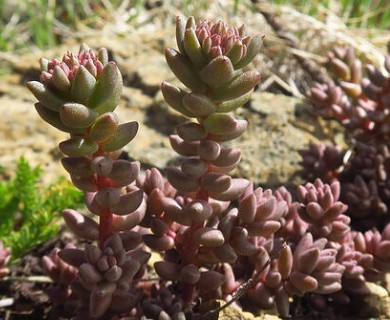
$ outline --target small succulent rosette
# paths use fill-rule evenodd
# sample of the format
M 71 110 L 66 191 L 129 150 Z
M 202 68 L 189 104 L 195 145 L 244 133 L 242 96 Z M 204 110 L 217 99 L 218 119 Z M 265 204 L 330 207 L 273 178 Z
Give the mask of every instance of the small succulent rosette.
M 302 205 L 299 209 L 299 214 L 301 218 L 309 224 L 308 231 L 312 233 L 315 238 L 325 237 L 330 241 L 340 242 L 350 230 L 350 218 L 344 214 L 348 207 L 340 201 L 338 201 L 340 194 L 340 184 L 337 180 L 329 185 L 323 183 L 319 178 L 313 183 L 308 183 L 303 186 L 298 186 L 297 193 L 299 199 L 302 203 Z
M 138 124 L 134 122 L 119 124 L 119 119 L 113 112 L 119 101 L 123 85 L 121 74 L 114 61 L 108 62 L 108 51 L 104 47 L 98 51 L 97 56 L 87 45 L 82 45 L 78 56 L 69 51 L 64 55 L 61 61 L 56 59 L 50 61 L 42 58 L 40 62 L 42 72 L 39 81 L 31 81 L 27 83 L 27 87 L 39 101 L 35 106 L 37 111 L 43 120 L 60 130 L 72 134 L 70 139 L 60 143 L 60 148 L 63 153 L 71 157 L 80 157 L 92 154 L 98 151 L 111 152 L 120 149 L 133 139 L 138 129 Z
M 137 304 L 138 304 L 143 296 L 143 290 L 135 287 L 131 284 L 133 279 L 140 270 L 141 266 L 146 263 L 150 256 L 150 253 L 140 250 L 133 250 L 140 244 L 140 236 L 133 231 L 114 234 L 106 240 L 101 248 L 91 244 L 87 245 L 84 250 L 73 248 L 67 248 L 59 252 L 60 258 L 67 263 L 79 269 L 78 276 L 72 288 L 82 300 L 81 308 L 78 312 L 79 316 L 84 316 L 84 319 L 90 317 L 93 319 L 110 319 L 111 315 L 130 311 Z M 137 237 L 139 241 L 134 241 Z

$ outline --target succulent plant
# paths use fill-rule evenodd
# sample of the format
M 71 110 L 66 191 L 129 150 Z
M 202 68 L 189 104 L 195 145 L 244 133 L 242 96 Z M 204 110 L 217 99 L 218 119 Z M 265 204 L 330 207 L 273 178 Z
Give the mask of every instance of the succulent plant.
M 387 181 L 389 149 L 388 144 L 389 134 L 388 123 L 390 78 L 383 70 L 390 71 L 390 51 L 384 58 L 384 68 L 379 68 L 369 64 L 364 66 L 356 56 L 352 48 L 334 50 L 328 54 L 328 64 L 334 79 L 324 84 L 316 84 L 308 91 L 307 96 L 312 105 L 312 111 L 319 115 L 335 119 L 341 123 L 345 128 L 346 141 L 352 142 L 343 166 L 334 171 L 331 165 L 326 165 L 325 158 L 318 150 L 323 150 L 323 146 L 311 146 L 309 151 L 302 151 L 304 171 L 309 179 L 314 177 L 318 172 L 317 168 L 321 168 L 321 174 L 328 176 L 332 172 L 332 181 L 340 183 L 340 199 L 349 207 L 345 213 L 350 217 L 352 227 L 360 231 L 347 232 L 337 242 L 338 252 L 336 261 L 345 267 L 342 282 L 342 289 L 336 295 L 328 299 L 317 295 L 312 296 L 314 304 L 323 306 L 332 300 L 340 304 L 346 304 L 355 297 L 368 295 L 369 291 L 365 284 L 366 279 L 376 281 L 382 278 L 383 274 L 387 270 L 386 263 L 387 255 L 379 247 L 383 248 L 387 247 L 387 236 L 389 225 L 389 186 Z
M 175 135 L 170 136 L 170 142 L 173 149 L 182 156 L 180 168 L 170 167 L 165 170 L 169 182 L 178 192 L 172 196 L 167 196 L 161 192 L 154 197 L 160 200 L 160 210 L 150 218 L 150 227 L 153 233 L 142 238 L 150 248 L 160 251 L 173 251 L 180 259 L 180 263 L 168 258 L 155 264 L 156 271 L 163 279 L 180 282 L 185 311 L 194 300 L 196 290 L 204 300 L 220 296 L 219 290 L 225 279 L 224 275 L 212 270 L 199 271 L 199 267 L 226 261 L 234 262 L 237 255 L 235 251 L 251 247 L 251 243 L 235 242 L 236 250 L 231 245 L 229 241 L 230 234 L 225 234 L 221 227 L 224 223 L 220 213 L 228 207 L 230 201 L 238 199 L 250 184 L 248 180 L 240 178 L 233 178 L 227 174 L 235 169 L 242 157 L 239 149 L 226 146 L 226 142 L 230 141 L 242 135 L 247 126 L 247 121 L 235 118 L 231 113 L 249 100 L 251 92 L 261 78 L 257 71 L 243 71 L 242 68 L 249 64 L 259 52 L 262 36 L 250 37 L 245 35 L 244 27 L 230 28 L 221 21 L 214 24 L 206 20 L 196 24 L 194 17 L 185 20 L 178 16 L 176 23 L 176 37 L 178 49 L 166 49 L 165 54 L 168 65 L 176 76 L 189 90 L 183 89 L 166 82 L 162 82 L 161 89 L 167 103 L 177 111 L 198 121 L 191 121 L 177 126 Z
M 134 138 L 139 127 L 135 121 L 119 124 L 118 116 L 114 112 L 120 98 L 122 87 L 122 75 L 114 62 L 109 62 L 107 50 L 102 47 L 96 55 L 87 45 L 82 45 L 78 55 L 68 52 L 63 57 L 61 61 L 41 59 L 41 71 L 40 81 L 30 81 L 26 85 L 39 101 L 35 106 L 42 119 L 60 130 L 70 133 L 70 138 L 60 143 L 59 148 L 67 156 L 62 159 L 63 167 L 68 171 L 75 186 L 84 191 L 86 204 L 91 213 L 99 217 L 99 223 L 91 217 L 71 209 L 64 210 L 63 215 L 66 225 L 78 236 L 89 241 L 98 241 L 98 247 L 85 246 L 86 261 L 79 265 L 80 256 L 85 254 L 79 249 L 64 249 L 59 253 L 60 257 L 78 269 L 77 281 L 72 282 L 72 289 L 83 301 L 78 312 L 85 317 L 100 318 L 109 310 L 121 307 L 116 305 L 112 296 L 125 295 L 136 288 L 128 288 L 132 277 L 146 260 L 126 262 L 125 252 L 118 236 L 119 231 L 131 244 L 125 246 L 135 248 L 140 242 L 140 237 L 134 237 L 129 230 L 138 225 L 145 215 L 145 205 L 143 197 L 143 191 L 130 184 L 136 180 L 139 172 L 139 163 L 118 159 L 122 148 Z M 94 265 L 97 251 L 106 256 L 106 266 L 102 261 L 99 267 Z M 45 263 L 50 276 L 52 274 L 51 261 L 46 259 Z M 99 278 L 94 285 L 90 283 L 88 276 Z M 95 255 L 91 258 L 88 253 L 92 250 Z M 87 313 L 85 309 L 86 305 L 91 306 Z M 111 248 L 112 240 L 116 244 Z M 58 265 L 59 258 L 54 258 Z M 101 289 L 92 289 L 97 286 Z
M 333 73 L 335 80 L 332 84 L 316 84 L 309 90 L 307 95 L 313 106 L 313 111 L 317 114 L 336 119 L 345 126 L 347 139 L 355 142 L 350 149 L 351 155 L 346 163 L 333 174 L 333 178 L 341 181 L 341 190 L 342 198 L 349 206 L 349 214 L 357 218 L 354 224 L 358 228 L 366 230 L 373 226 L 377 226 L 382 230 L 388 221 L 387 215 L 388 199 L 388 185 L 386 181 L 388 166 L 388 141 L 389 133 L 387 121 L 389 110 L 388 98 L 389 94 L 390 78 L 378 68 L 370 64 L 363 66 L 362 62 L 357 58 L 353 49 L 349 47 L 345 49 L 336 49 L 328 54 L 328 62 L 330 69 Z M 315 170 L 323 164 L 319 152 L 315 152 L 315 148 L 321 149 L 321 147 L 311 147 L 309 151 L 302 151 L 304 170 L 308 178 L 316 174 Z M 389 53 L 385 58 L 384 69 L 389 70 Z M 360 218 L 367 217 L 368 213 L 372 218 L 371 222 Z
M 60 130 L 70 133 L 71 138 L 60 143 L 59 148 L 67 157 L 62 159 L 63 167 L 69 172 L 75 186 L 86 192 L 93 212 L 100 217 L 100 231 L 97 230 L 97 224 L 75 212 L 65 212 L 65 219 L 76 233 L 90 240 L 96 240 L 98 236 L 101 245 L 112 233 L 114 229 L 128 228 L 129 220 L 133 220 L 135 216 L 140 216 L 138 220 L 142 219 L 141 210 L 129 217 L 129 213 L 134 212 L 142 203 L 142 191 L 133 190 L 122 194 L 121 190 L 135 180 L 139 171 L 139 162 L 129 162 L 117 159 L 120 153 L 121 148 L 128 144 L 136 135 L 139 126 L 135 121 L 120 124 L 117 116 L 114 112 L 120 97 L 122 88 L 122 77 L 115 63 L 108 61 L 108 54 L 105 48 L 100 49 L 97 55 L 86 45 L 82 45 L 77 56 L 70 52 L 64 54 L 62 61 L 41 59 L 41 74 L 40 81 L 30 81 L 26 85 L 39 101 L 35 106 L 40 116 L 47 122 Z M 87 229 L 82 223 L 88 224 Z
M 148 260 L 150 256 L 147 252 L 141 251 L 135 251 L 128 253 L 129 249 L 134 249 L 138 243 L 134 239 L 139 235 L 134 232 L 128 231 L 110 236 L 104 243 L 102 248 L 92 245 L 87 245 L 84 250 L 69 248 L 62 250 L 59 254 L 62 260 L 79 269 L 79 271 L 74 288 L 75 292 L 81 297 L 82 305 L 78 317 L 89 317 L 93 319 L 108 316 L 110 312 L 119 313 L 131 310 L 140 300 L 142 296 L 142 289 L 138 289 L 131 286 L 131 282 L 143 264 Z
M 63 217 L 68 227 L 80 238 L 88 242 L 83 248 L 69 246 L 61 251 L 57 249 L 43 259 L 43 267 L 55 283 L 52 287 L 52 299 L 56 301 L 56 313 L 67 312 L 66 316 L 75 319 L 172 319 L 203 318 L 205 305 L 215 299 L 236 300 L 243 296 L 248 297 L 261 309 L 276 308 L 283 318 L 291 315 L 290 300 L 307 299 L 314 308 L 323 310 L 328 303 L 346 304 L 356 296 L 364 297 L 367 293 L 366 280 L 380 280 L 390 268 L 389 254 L 390 228 L 379 216 L 387 213 L 389 196 L 387 135 L 389 79 L 373 67 L 367 67 L 368 81 L 363 78 L 361 63 L 350 49 L 336 50 L 329 55 L 329 65 L 338 79 L 322 84 L 315 84 L 308 94 L 316 114 L 336 119 L 346 127 L 349 137 L 358 141 L 352 158 L 344 162 L 345 152 L 337 146 L 329 145 L 311 146 L 309 151 L 301 152 L 308 177 L 316 180 L 297 187 L 297 200 L 284 186 L 274 190 L 257 187 L 249 180 L 230 175 L 241 161 L 241 152 L 230 143 L 243 134 L 248 124 L 246 120 L 236 118 L 233 112 L 248 101 L 260 78 L 259 72 L 246 69 L 259 52 L 263 36 L 246 36 L 244 27 L 232 28 L 219 21 L 214 24 L 207 20 L 196 23 L 194 17 L 176 19 L 176 39 L 178 50 L 169 48 L 165 52 L 167 64 L 184 86 L 163 82 L 161 88 L 165 101 L 174 109 L 190 119 L 176 127 L 176 133 L 169 137 L 170 145 L 180 156 L 179 167 L 167 167 L 163 173 L 155 168 L 140 173 L 140 163 L 120 159 L 121 149 L 136 136 L 138 124 L 134 121 L 121 124 L 114 111 L 119 101 L 122 87 L 122 77 L 115 63 L 108 61 L 107 49 L 100 49 L 97 54 L 83 44 L 78 55 L 67 52 L 61 60 L 41 60 L 41 80 L 29 82 L 27 86 L 39 101 L 35 106 L 40 116 L 51 125 L 70 134 L 70 138 L 60 143 L 59 148 L 66 156 L 61 160 L 75 186 L 84 191 L 86 206 L 90 214 L 68 209 L 63 210 Z M 381 221 L 381 230 L 351 231 L 356 217 L 364 219 L 374 211 L 376 222 Z M 154 262 L 153 269 L 159 278 L 147 284 L 142 281 L 151 251 L 158 252 L 161 258 Z M 376 143 L 370 144 L 363 140 L 365 134 Z M 385 68 L 389 71 L 390 61 L 386 58 Z
M 303 168 L 301 173 L 303 177 L 309 181 L 313 181 L 318 178 L 327 183 L 329 183 L 337 177 L 342 166 L 345 153 L 340 146 L 335 145 L 331 144 L 318 144 L 310 143 L 307 149 L 304 149 L 299 151 L 302 158 L 301 164 Z

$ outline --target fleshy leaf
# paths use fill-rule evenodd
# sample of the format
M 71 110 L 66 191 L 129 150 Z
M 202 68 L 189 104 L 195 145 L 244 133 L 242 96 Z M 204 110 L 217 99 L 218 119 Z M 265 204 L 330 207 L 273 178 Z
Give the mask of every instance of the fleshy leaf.
M 138 130 L 138 124 L 135 120 L 131 122 L 125 123 L 118 126 L 117 130 L 102 144 L 102 150 L 107 151 L 115 151 L 120 149 L 127 145 L 136 135 Z
M 191 64 L 189 60 L 184 56 L 175 50 L 168 48 L 165 52 L 165 56 L 168 64 L 170 68 L 177 78 L 186 86 L 195 92 L 203 92 L 206 90 L 206 86 L 201 80 L 194 70 L 191 68 Z
M 216 111 L 216 106 L 212 100 L 201 94 L 191 93 L 187 94 L 185 94 L 182 100 L 184 107 L 188 110 L 196 117 L 202 117 L 207 116 L 211 114 Z
M 203 124 L 208 133 L 219 135 L 228 135 L 232 134 L 236 132 L 237 128 L 241 126 L 240 122 L 246 122 L 246 120 L 238 120 L 234 118 L 231 114 L 219 113 L 209 115 L 204 121 Z
M 116 107 L 119 101 L 121 95 L 123 83 L 121 74 L 118 68 L 114 62 L 109 62 L 104 68 L 96 84 L 95 89 L 89 100 L 89 107 L 93 109 L 100 114 L 113 111 Z
M 182 124 L 178 125 L 176 129 L 179 137 L 188 142 L 197 141 L 206 138 L 207 134 L 207 133 L 204 129 L 204 127 L 197 123 L 193 122 L 189 122 Z
M 260 74 L 256 71 L 248 71 L 241 74 L 235 78 L 230 82 L 222 86 L 215 89 L 211 95 L 211 98 L 217 100 L 221 101 L 230 100 L 236 99 L 241 96 L 244 95 L 253 89 L 258 83 L 260 79 Z
M 82 65 L 80 65 L 73 80 L 71 88 L 71 96 L 74 101 L 83 102 L 88 99 L 94 90 L 96 83 L 96 78 Z
M 66 171 L 72 175 L 86 177 L 92 175 L 93 173 L 91 169 L 91 161 L 89 158 L 85 157 L 71 158 L 73 157 L 65 157 L 61 159 L 61 162 Z
M 40 117 L 49 124 L 61 131 L 70 133 L 79 134 L 83 133 L 85 129 L 79 128 L 72 128 L 68 127 L 61 121 L 60 117 L 59 112 L 53 111 L 47 108 L 42 104 L 39 102 L 35 104 L 35 107 Z
M 206 62 L 206 59 L 204 58 L 200 43 L 199 42 L 195 33 L 195 30 L 191 28 L 187 28 L 185 31 L 183 44 L 185 49 L 186 54 L 193 63 L 198 67 L 204 66 Z
M 234 75 L 234 70 L 233 65 L 229 58 L 223 55 L 222 55 L 215 58 L 211 61 L 201 70 L 200 74 L 203 81 L 212 87 L 219 87 L 223 85 L 232 79 Z
M 60 143 L 59 146 L 60 150 L 65 154 L 71 157 L 79 157 L 86 156 L 92 154 L 98 150 L 98 146 L 97 144 L 82 137 L 74 137 Z
M 58 97 L 41 83 L 37 81 L 29 81 L 31 82 L 27 82 L 27 87 L 34 95 L 39 101 L 39 102 L 47 108 L 53 111 L 59 111 L 59 109 L 66 101 Z
M 71 84 L 67 76 L 61 67 L 57 66 L 56 66 L 53 71 L 52 77 L 52 81 L 55 87 L 59 90 L 64 92 L 68 92 L 70 90 L 71 86 Z
M 177 135 L 170 135 L 169 140 L 172 148 L 179 154 L 185 156 L 197 156 L 198 154 L 199 145 L 199 141 L 185 141 L 182 139 Z
M 88 240 L 94 240 L 92 241 L 98 240 L 99 236 L 99 227 L 97 223 L 93 220 L 72 209 L 65 209 L 62 214 L 66 224 L 76 236 Z
M 177 111 L 189 117 L 196 117 L 196 115 L 189 109 L 185 107 L 182 100 L 186 93 L 186 92 L 175 86 L 169 83 L 164 81 L 161 85 L 161 89 L 163 96 L 165 100 L 168 104 L 170 106 Z
M 211 197 L 217 200 L 224 201 L 232 201 L 238 198 L 246 189 L 250 184 L 250 181 L 240 178 L 235 178 L 237 179 L 232 179 L 232 182 L 230 188 L 225 191 L 220 193 L 218 192 L 211 192 L 209 193 L 210 197 Z
M 96 112 L 86 107 L 85 105 L 77 103 L 64 103 L 60 108 L 59 112 L 61 120 L 66 126 L 76 128 L 86 128 L 92 125 L 98 115 Z
M 165 172 L 170 183 L 171 183 L 173 187 L 184 192 L 194 192 L 198 190 L 200 185 L 199 180 L 200 179 L 195 179 L 185 176 L 179 169 L 170 167 L 172 168 L 166 168 Z
M 113 212 L 118 215 L 125 215 L 130 213 L 136 210 L 141 205 L 143 198 L 143 191 L 141 190 L 135 190 L 137 191 L 130 192 L 126 194 L 121 196 L 119 202 L 116 206 L 112 207 Z
M 224 101 L 217 104 L 217 108 L 216 112 L 230 112 L 235 110 L 242 106 L 250 100 L 251 96 L 251 95 L 253 91 L 252 90 L 247 93 L 238 97 L 238 98 L 231 100 Z
M 240 69 L 244 67 L 250 63 L 259 52 L 260 50 L 262 39 L 265 37 L 262 35 L 258 35 L 252 38 L 247 46 L 247 51 L 245 57 L 244 57 L 235 65 L 235 69 Z
M 185 54 L 185 50 L 183 42 L 184 42 L 184 38 L 186 27 L 186 23 L 187 23 L 185 18 L 181 16 L 177 16 L 176 19 L 176 40 L 179 51 L 183 54 Z
M 209 247 L 214 247 L 221 246 L 224 242 L 225 240 L 223 235 L 221 231 L 220 230 L 208 227 L 198 229 L 194 234 L 193 237 L 196 243 L 202 245 Z
M 95 141 L 102 141 L 106 139 L 112 135 L 117 129 L 118 131 L 119 119 L 118 117 L 115 113 L 111 112 L 107 112 L 102 115 L 98 118 L 97 119 L 91 128 L 90 132 L 89 133 L 89 138 Z

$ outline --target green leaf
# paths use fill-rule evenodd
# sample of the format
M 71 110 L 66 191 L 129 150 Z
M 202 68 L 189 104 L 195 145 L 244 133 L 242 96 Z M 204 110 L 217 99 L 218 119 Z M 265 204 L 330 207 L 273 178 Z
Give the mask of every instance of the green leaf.
M 201 70 L 200 74 L 203 81 L 212 87 L 219 87 L 230 81 L 234 75 L 234 70 L 233 65 L 231 61 L 228 57 L 222 55 L 217 57 L 212 60 Z
M 136 136 L 138 129 L 138 123 L 135 121 L 131 121 L 133 122 L 130 122 L 119 125 L 115 133 L 112 134 L 109 139 L 106 140 L 102 145 L 102 150 L 110 152 L 111 151 L 115 151 L 119 150 L 125 146 Z
M 116 107 L 120 99 L 121 94 L 122 90 L 123 84 L 122 76 L 118 68 L 114 62 L 109 62 L 104 68 L 98 80 L 93 93 L 90 98 L 88 106 L 93 109 L 100 114 L 113 111 Z
M 82 65 L 78 69 L 72 84 L 71 91 L 72 98 L 74 101 L 83 102 L 88 99 L 94 90 L 95 89 L 96 81 L 95 77 Z
M 94 142 L 86 139 L 82 137 L 74 137 L 67 140 L 63 141 L 59 144 L 59 148 L 62 152 L 68 156 L 73 157 L 80 157 L 90 155 L 97 151 L 98 149 L 98 145 Z
M 192 68 L 191 62 L 183 55 L 179 52 L 173 49 L 167 48 L 165 51 L 165 56 L 168 64 L 170 68 L 177 78 L 187 87 L 195 92 L 205 92 L 206 86 L 202 81 L 198 75 Z

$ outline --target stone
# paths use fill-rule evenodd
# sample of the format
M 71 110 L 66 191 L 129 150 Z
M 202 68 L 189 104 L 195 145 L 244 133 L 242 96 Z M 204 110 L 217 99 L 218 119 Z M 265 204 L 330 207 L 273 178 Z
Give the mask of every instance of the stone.
M 288 183 L 300 183 L 301 181 L 297 174 L 301 168 L 299 164 L 301 158 L 298 151 L 307 147 L 310 142 L 317 142 L 322 136 L 318 121 L 305 110 L 304 103 L 301 99 L 287 96 L 263 92 L 254 92 L 248 105 L 238 110 L 238 116 L 246 119 L 249 123 L 247 131 L 236 141 L 230 142 L 234 146 L 240 146 L 242 153 L 242 160 L 237 170 L 237 175 L 252 179 L 258 184 L 270 186 L 277 186 Z
M 371 294 L 364 299 L 367 304 L 362 312 L 363 313 L 366 309 L 370 316 L 374 316 L 376 317 L 380 315 L 380 319 L 390 319 L 390 299 L 389 292 L 383 287 L 379 285 L 372 282 L 366 282 L 366 286 L 368 287 L 371 292 Z

